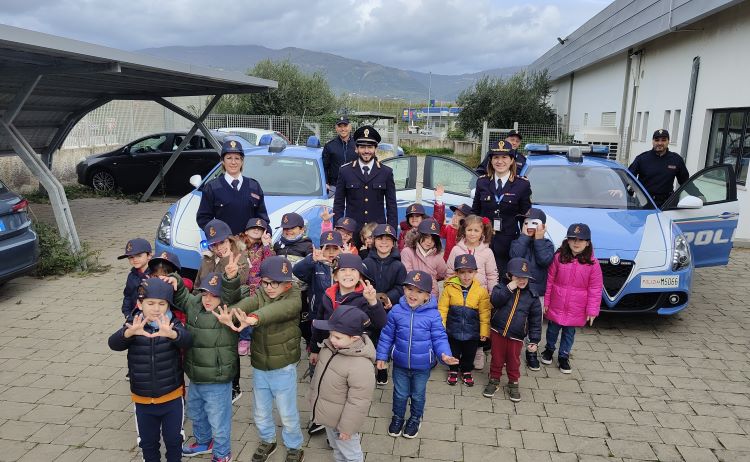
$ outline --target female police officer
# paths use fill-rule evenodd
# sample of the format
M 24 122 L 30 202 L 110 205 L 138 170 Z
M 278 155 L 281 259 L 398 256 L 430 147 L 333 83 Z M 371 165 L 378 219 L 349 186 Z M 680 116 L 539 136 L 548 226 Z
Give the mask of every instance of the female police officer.
M 494 233 L 491 245 L 500 273 L 504 273 L 509 257 L 510 243 L 519 235 L 519 215 L 525 214 L 531 206 L 531 190 L 529 182 L 524 178 L 517 176 L 517 166 L 511 144 L 506 141 L 499 141 L 488 153 L 489 161 L 487 167 L 486 174 L 477 180 L 472 212 L 490 220 Z
M 261 218 L 268 223 L 269 219 L 264 200 L 264 195 L 260 185 L 256 180 L 242 175 L 242 168 L 244 160 L 244 152 L 240 142 L 229 139 L 222 144 L 221 157 L 224 174 L 205 184 L 202 189 L 202 196 L 196 219 L 198 226 L 202 229 L 211 220 L 215 218 L 228 224 L 233 234 L 237 235 L 245 230 L 246 225 L 251 218 Z

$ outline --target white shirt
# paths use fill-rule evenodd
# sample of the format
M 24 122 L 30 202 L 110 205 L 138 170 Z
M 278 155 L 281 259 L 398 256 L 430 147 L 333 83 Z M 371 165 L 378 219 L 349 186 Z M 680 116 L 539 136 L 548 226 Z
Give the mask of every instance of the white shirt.
M 364 175 L 371 174 L 373 170 L 373 167 L 375 159 L 373 157 L 368 163 L 364 163 L 360 160 L 358 161 L 363 174 Z M 365 166 L 369 168 L 367 174 L 364 169 Z
M 237 190 L 241 190 L 240 189 L 243 183 L 243 176 L 240 174 L 237 178 L 233 177 L 227 173 L 225 173 L 224 176 L 226 182 L 231 186 L 232 186 L 232 181 L 236 179 L 236 180 L 240 180 L 237 186 Z
M 510 172 L 509 172 L 502 176 L 497 175 L 499 174 L 495 174 L 495 181 L 497 185 L 499 179 L 500 188 L 499 186 L 498 190 L 505 186 L 509 178 L 510 174 Z

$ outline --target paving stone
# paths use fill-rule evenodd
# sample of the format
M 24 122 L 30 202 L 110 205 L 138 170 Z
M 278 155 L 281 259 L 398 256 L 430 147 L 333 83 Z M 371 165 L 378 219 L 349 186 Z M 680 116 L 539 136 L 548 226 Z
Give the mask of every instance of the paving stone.
M 455 425 L 450 423 L 444 423 L 423 421 L 419 434 L 419 438 L 423 438 L 446 441 L 455 441 L 456 439 L 455 432 Z
M 70 427 L 52 441 L 55 444 L 59 444 L 71 446 L 82 446 L 98 432 L 99 428 L 83 427 Z
M 20 418 L 20 420 L 26 421 L 47 422 L 52 422 L 65 423 L 74 416 L 78 414 L 81 410 L 73 407 L 58 406 L 41 404 Z
M 618 440 L 624 440 L 648 442 L 661 443 L 662 441 L 658 434 L 655 432 L 653 427 L 612 423 L 607 423 L 606 425 L 611 438 Z
M 554 436 L 553 434 L 546 433 L 535 431 L 522 431 L 521 433 L 523 444 L 523 448 L 530 449 L 552 451 L 556 451 L 557 447 Z
M 535 450 L 525 449 L 516 449 L 516 454 L 517 462 L 551 462 L 552 460 L 550 452 L 546 451 Z
M 657 458 L 660 462 L 682 462 L 683 459 L 676 446 L 668 444 L 651 444 L 651 447 L 655 454 Z
M 394 438 L 387 435 L 372 435 L 368 434 L 362 436 L 361 445 L 364 452 L 371 453 L 369 452 L 384 454 L 393 454 Z
M 69 446 L 66 451 L 54 460 L 54 462 L 80 462 L 86 459 L 95 449 L 90 448 L 80 447 L 71 447 Z
M 667 428 L 657 427 L 655 430 L 664 443 L 681 446 L 696 446 L 696 444 L 688 430 L 682 429 Z
M 515 451 L 513 448 L 505 447 L 499 447 L 482 445 L 465 443 L 463 446 L 463 451 L 462 458 L 454 459 L 457 460 L 484 462 L 511 461 L 515 460 Z
M 0 461 L 5 462 L 14 462 L 20 459 L 26 453 L 34 447 L 35 443 L 5 439 L 0 436 Z
M 733 418 L 714 417 L 702 416 L 688 416 L 687 418 L 696 430 L 710 431 L 715 432 L 730 433 L 743 434 L 745 433 Z
M 498 445 L 497 434 L 497 430 L 493 428 L 483 427 L 461 426 L 456 426 L 456 435 L 455 440 L 464 443 L 470 443 L 490 445 Z
M 501 429 L 497 431 L 497 439 L 499 447 L 523 448 L 523 442 L 522 437 L 520 431 L 512 430 L 507 430 Z
M 565 426 L 567 429 L 567 433 L 573 436 L 579 436 L 595 438 L 604 438 L 610 436 L 607 427 L 604 423 L 598 422 L 583 421 L 579 420 L 565 419 Z
M 580 454 L 607 456 L 610 452 L 605 440 L 601 438 L 590 438 L 566 435 L 555 434 L 555 440 L 559 451 Z
M 37 422 L 8 421 L 1 426 L 0 427 L 0 439 L 7 440 L 25 441 L 32 435 L 45 425 Z
M 59 436 L 71 426 L 62 424 L 46 424 L 27 439 L 31 442 L 42 443 L 50 443 Z
M 422 439 L 420 445 L 419 453 L 421 458 L 456 461 L 457 460 L 461 460 L 463 456 L 463 445 L 459 442 L 451 442 L 434 440 Z
M 648 443 L 644 442 L 640 442 L 618 439 L 608 439 L 607 444 L 612 454 L 616 457 L 641 460 L 657 460 L 656 456 Z
M 28 452 L 21 458 L 20 457 L 19 462 L 27 462 L 50 461 L 55 459 L 66 451 L 69 447 L 62 445 L 42 444 L 38 444 Z
M 686 447 L 677 447 L 678 450 L 682 456 L 685 462 L 712 462 L 718 460 L 711 450 L 706 448 Z

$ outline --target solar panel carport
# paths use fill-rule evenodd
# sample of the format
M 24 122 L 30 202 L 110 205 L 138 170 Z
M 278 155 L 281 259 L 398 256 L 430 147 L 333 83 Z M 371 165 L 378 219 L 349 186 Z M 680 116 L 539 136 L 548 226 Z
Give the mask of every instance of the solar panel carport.
M 197 130 L 201 130 L 218 151 L 219 145 L 202 123 L 222 95 L 265 91 L 278 87 L 276 82 L 232 72 L 226 72 L 179 63 L 0 24 L 0 155 L 17 154 L 48 192 L 60 233 L 69 240 L 72 248 L 78 250 L 80 245 L 63 187 L 50 171 L 53 155 L 79 120 L 89 112 L 113 100 L 153 100 L 192 121 L 194 125 L 144 196 L 145 201 L 158 184 L 161 177 L 171 166 Z M 171 96 L 213 95 L 204 112 L 196 117 L 164 99 Z

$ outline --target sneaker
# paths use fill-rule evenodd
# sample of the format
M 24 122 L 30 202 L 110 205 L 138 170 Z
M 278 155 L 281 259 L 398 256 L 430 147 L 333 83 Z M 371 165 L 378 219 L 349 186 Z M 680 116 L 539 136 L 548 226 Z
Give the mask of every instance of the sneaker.
M 483 392 L 483 396 L 490 398 L 492 398 L 500 387 L 500 381 L 495 379 L 490 379 Z
M 483 349 L 482 348 L 478 348 L 473 362 L 473 366 L 475 370 L 480 370 L 484 369 L 486 361 L 486 356 Z
M 388 370 L 386 369 L 378 369 L 376 372 L 376 384 L 379 386 L 383 386 L 387 384 L 388 384 L 389 379 L 388 378 Z
M 449 385 L 454 386 L 457 384 L 458 378 L 458 373 L 453 371 L 452 371 L 448 373 L 447 382 Z
M 287 453 L 286 455 L 285 462 L 300 462 L 304 461 L 304 451 L 301 449 L 287 449 Z
M 542 352 L 541 357 L 541 362 L 546 365 L 548 365 L 552 363 L 553 354 L 553 350 L 546 349 Z
M 231 454 L 228 455 L 224 457 L 222 457 L 212 456 L 211 462 L 231 462 L 232 460 Z
M 258 447 L 252 457 L 252 462 L 264 462 L 275 452 L 277 448 L 277 444 L 274 442 L 266 442 L 262 441 Z
M 190 444 L 186 444 L 182 446 L 182 455 L 185 457 L 191 457 L 196 456 L 202 454 L 208 454 L 212 452 L 213 446 L 213 440 L 212 440 L 205 444 L 201 444 L 196 441 Z
M 402 435 L 402 431 L 404 426 L 404 419 L 397 416 L 393 416 L 390 424 L 388 428 L 388 435 L 393 437 L 397 437 Z
M 403 430 L 403 437 L 410 439 L 416 438 L 418 434 L 421 427 L 421 423 L 420 419 L 415 418 L 411 417 L 407 422 Z
M 519 385 L 516 381 L 516 383 L 509 383 L 508 385 L 508 389 L 510 400 L 514 402 L 519 402 L 521 401 L 521 397 L 519 389 Z
M 238 354 L 241 356 L 247 356 L 250 348 L 250 341 L 246 340 L 240 340 L 238 344 Z
M 325 426 L 316 423 L 311 421 L 308 426 L 308 434 L 311 435 L 319 433 L 325 430 Z
M 558 357 L 559 370 L 564 374 L 570 374 L 572 371 L 569 360 L 567 357 Z
M 237 388 L 233 388 L 232 391 L 232 402 L 233 404 L 241 398 L 243 393 L 242 393 L 241 389 Z
M 526 351 L 526 360 L 528 369 L 533 370 L 531 371 L 536 371 L 540 370 L 540 365 L 537 353 L 536 352 L 532 352 Z
M 463 384 L 469 387 L 475 386 L 474 385 L 474 380 L 471 372 L 466 372 L 462 374 L 462 378 Z

